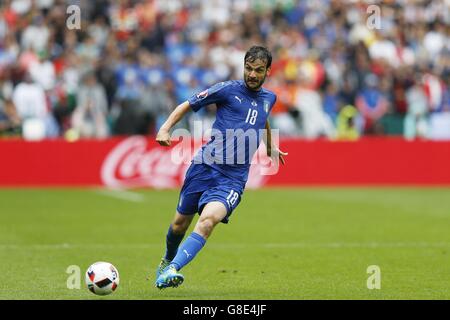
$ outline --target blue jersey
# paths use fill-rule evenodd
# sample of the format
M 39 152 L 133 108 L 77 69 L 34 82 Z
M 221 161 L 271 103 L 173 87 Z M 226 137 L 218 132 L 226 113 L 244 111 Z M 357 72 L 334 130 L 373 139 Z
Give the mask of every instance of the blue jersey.
M 258 91 L 249 90 L 243 80 L 233 80 L 219 83 L 191 97 L 188 101 L 192 109 L 196 111 L 205 106 L 216 103 L 217 109 L 216 120 L 213 124 L 210 141 L 205 144 L 193 160 L 194 163 L 205 163 L 231 178 L 246 182 L 248 178 L 251 160 L 259 145 L 267 118 L 276 100 L 276 95 L 272 92 L 263 88 Z

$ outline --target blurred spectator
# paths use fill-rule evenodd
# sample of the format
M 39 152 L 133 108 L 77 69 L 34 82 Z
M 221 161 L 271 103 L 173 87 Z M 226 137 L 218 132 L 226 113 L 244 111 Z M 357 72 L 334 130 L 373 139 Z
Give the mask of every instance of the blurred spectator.
M 3 42 L 0 41 L 0 44 L 3 43 L 3 47 L 1 44 L 0 47 L 0 70 L 5 69 L 9 66 L 14 64 L 15 62 L 18 58 L 20 51 L 19 45 L 14 37 L 12 33 L 7 33 L 4 38 Z
M 406 139 L 411 140 L 417 137 L 422 138 L 426 138 L 428 133 L 428 129 L 427 108 L 428 110 L 427 98 L 424 91 L 419 79 L 416 84 L 409 88 L 406 94 L 407 108 L 407 114 L 404 121 L 404 135 Z
M 329 116 L 333 123 L 336 123 L 336 119 L 340 108 L 340 103 L 338 93 L 338 89 L 336 85 L 331 82 L 326 85 L 325 93 L 323 99 L 323 108 L 326 114 Z
M 105 46 L 108 39 L 109 33 L 109 28 L 107 24 L 106 17 L 100 15 L 95 18 L 95 19 L 92 24 L 88 25 L 88 30 L 89 38 L 93 40 L 92 41 L 94 44 L 96 48 L 102 48 Z
M 356 97 L 356 85 L 355 81 L 352 81 L 351 77 L 344 77 L 343 82 L 342 86 L 341 84 L 341 89 L 338 93 L 339 97 L 339 100 L 345 105 L 354 105 Z
M 394 71 L 394 77 L 391 90 L 392 92 L 393 111 L 403 116 L 407 111 L 408 106 L 407 105 L 406 91 L 414 84 L 414 78 L 413 74 L 410 69 L 404 67 L 398 69 Z
M 114 126 L 113 130 L 114 134 L 124 135 L 143 134 L 142 129 L 141 120 L 142 122 L 140 100 L 144 91 L 143 85 L 138 76 L 139 69 L 131 64 L 125 64 L 118 69 L 120 73 L 119 78 L 119 86 L 115 97 L 114 118 Z
M 277 100 L 272 110 L 270 118 L 271 120 L 271 128 L 279 130 L 280 135 L 287 136 L 298 136 L 299 132 L 296 120 L 298 117 L 298 111 L 294 107 L 294 102 L 296 87 L 292 86 L 292 84 L 286 84 L 282 82 L 281 74 L 275 76 L 269 81 L 268 88 L 274 92 L 277 96 Z
M 110 110 L 112 106 L 114 98 L 117 92 L 118 80 L 115 73 L 114 67 L 114 63 L 111 57 L 106 57 L 100 60 L 98 65 L 97 74 L 99 81 L 103 86 L 105 90 L 107 96 L 108 108 Z
M 177 105 L 167 90 L 164 82 L 151 84 L 143 91 L 140 102 L 143 122 L 141 133 L 144 134 L 156 134 L 159 128 L 167 118 L 171 111 L 170 107 Z
M 429 117 L 429 132 L 428 137 L 432 139 L 441 140 L 450 140 L 450 89 L 448 85 L 449 79 L 447 76 L 447 85 L 445 91 L 442 92 L 442 107 L 439 108 L 437 112 L 432 112 Z
M 78 133 L 80 137 L 95 138 L 104 138 L 108 136 L 107 113 L 107 101 L 104 89 L 98 82 L 94 73 L 89 73 L 84 76 L 83 82 L 78 92 L 77 99 L 77 106 L 73 112 L 72 121 L 72 128 Z
M 335 128 L 330 117 L 324 112 L 320 95 L 317 90 L 311 89 L 308 84 L 309 83 L 303 75 L 300 76 L 299 86 L 295 98 L 295 105 L 301 116 L 302 130 L 305 137 L 309 139 L 314 139 L 320 137 L 325 137 L 332 138 L 335 134 Z
M 336 138 L 339 140 L 356 140 L 360 137 L 362 130 L 362 120 L 357 110 L 354 106 L 350 105 L 345 105 L 340 111 L 337 117 L 337 131 Z
M 34 16 L 30 25 L 26 27 L 21 37 L 21 45 L 22 49 L 27 50 L 32 50 L 37 52 L 41 51 L 46 50 L 50 35 L 50 30 L 46 23 L 45 18 L 39 14 Z
M 83 67 L 82 72 L 86 72 L 93 69 L 96 65 L 100 57 L 100 48 L 97 44 L 95 39 L 89 34 L 84 34 L 84 38 L 81 43 L 76 46 L 75 51 L 77 55 L 80 60 L 80 63 Z
M 18 115 L 23 123 L 23 131 L 26 136 L 29 128 L 30 128 L 28 139 L 37 139 L 47 137 L 53 137 L 59 134 L 56 122 L 49 110 L 44 90 L 41 86 L 33 81 L 30 74 L 26 73 L 24 80 L 15 87 L 12 98 L 14 104 L 17 110 Z
M 445 96 L 446 88 L 444 82 L 437 76 L 431 72 L 428 72 L 424 74 L 422 79 L 425 92 L 428 102 L 430 112 L 442 112 L 445 104 Z
M 423 39 L 423 44 L 428 54 L 431 61 L 436 59 L 444 48 L 447 40 L 445 34 L 446 30 L 446 26 L 442 23 L 438 21 L 434 21 L 431 25 L 430 29 L 425 35 Z M 448 29 L 448 24 L 447 27 Z
M 371 134 L 379 132 L 378 121 L 388 110 L 388 102 L 379 89 L 379 79 L 373 74 L 371 74 L 366 77 L 365 83 L 365 87 L 361 90 L 356 99 L 356 106 L 364 119 L 364 132 Z
M 29 70 L 31 76 L 35 82 L 39 85 L 46 91 L 52 90 L 54 88 L 56 81 L 56 77 L 55 68 L 53 63 L 47 59 L 48 57 L 47 51 L 43 50 L 38 52 L 38 58 L 39 60 L 31 64 Z

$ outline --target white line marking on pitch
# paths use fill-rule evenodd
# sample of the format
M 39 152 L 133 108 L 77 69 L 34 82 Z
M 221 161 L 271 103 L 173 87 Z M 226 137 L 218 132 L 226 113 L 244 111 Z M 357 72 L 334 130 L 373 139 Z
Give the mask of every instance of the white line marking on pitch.
M 101 195 L 127 201 L 140 203 L 138 202 L 144 202 L 145 198 L 144 195 L 138 193 L 122 190 L 107 189 L 103 189 L 101 190 L 95 190 L 95 192 Z
M 218 249 L 259 248 L 271 249 L 272 248 L 435 248 L 450 247 L 450 242 L 378 242 L 356 243 L 346 242 L 316 243 L 308 243 L 272 243 L 250 244 L 211 244 L 210 247 L 214 249 Z M 9 250 L 23 249 L 27 250 L 78 249 L 82 248 L 89 249 L 113 249 L 117 248 L 142 249 L 158 247 L 157 248 L 163 247 L 163 243 L 141 243 L 119 244 L 74 244 L 62 243 L 60 244 L 0 244 L 0 250 Z

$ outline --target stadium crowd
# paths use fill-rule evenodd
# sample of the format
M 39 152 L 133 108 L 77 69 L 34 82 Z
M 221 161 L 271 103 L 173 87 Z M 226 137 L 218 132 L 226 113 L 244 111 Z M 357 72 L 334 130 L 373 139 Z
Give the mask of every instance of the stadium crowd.
M 337 0 L 185 0 L 77 0 L 2 0 L 0 6 L 0 136 L 102 138 L 114 135 L 153 134 L 177 104 L 214 83 L 225 80 L 242 78 L 244 52 L 253 44 L 266 45 L 273 54 L 272 72 L 265 85 L 279 96 L 271 118 L 273 128 L 279 128 L 282 135 L 309 138 L 356 139 L 362 135 L 402 135 L 408 138 L 450 139 L 450 2 L 446 0 L 341 1 Z M 213 122 L 215 109 L 211 106 L 194 114 L 179 126 L 192 127 L 195 120 L 202 120 L 208 127 Z M 67 8 L 72 5 L 79 6 L 81 15 L 80 29 L 73 29 L 67 24 L 77 18 Z

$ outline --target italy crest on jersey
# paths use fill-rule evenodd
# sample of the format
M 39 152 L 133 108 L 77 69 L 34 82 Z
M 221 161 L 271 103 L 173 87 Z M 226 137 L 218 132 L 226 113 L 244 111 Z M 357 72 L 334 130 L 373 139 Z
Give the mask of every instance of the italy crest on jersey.
M 267 114 L 269 110 L 269 101 L 265 100 L 264 101 L 264 109 Z

